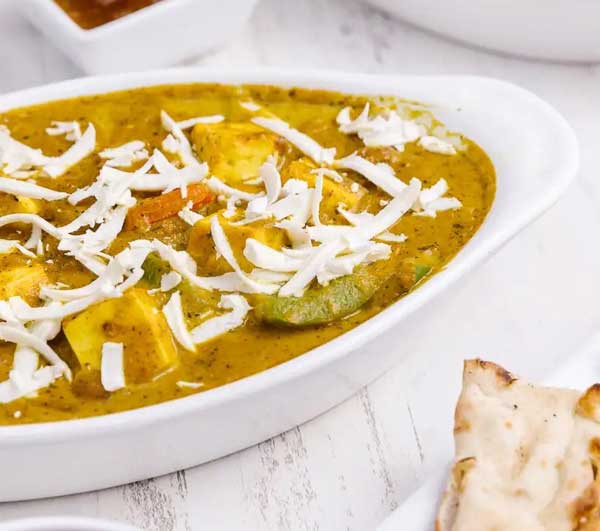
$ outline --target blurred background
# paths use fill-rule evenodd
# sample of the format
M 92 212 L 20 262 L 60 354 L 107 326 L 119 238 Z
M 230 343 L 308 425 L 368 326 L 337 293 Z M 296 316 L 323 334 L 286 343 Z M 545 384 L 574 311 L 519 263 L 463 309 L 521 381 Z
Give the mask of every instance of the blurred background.
M 276 67 L 358 71 L 383 74 L 462 75 L 494 76 L 525 87 L 554 105 L 572 124 L 581 142 L 582 169 L 576 183 L 553 209 L 525 230 L 486 265 L 478 269 L 426 311 L 427 331 L 401 339 L 402 347 L 413 354 L 408 361 L 369 386 L 362 393 L 314 421 L 248 450 L 184 473 L 100 492 L 50 500 L 0 505 L 0 519 L 55 512 L 110 517 L 135 523 L 146 529 L 176 530 L 217 529 L 361 530 L 374 528 L 432 471 L 448 461 L 442 448 L 451 446 L 451 419 L 463 357 L 479 355 L 509 362 L 511 370 L 538 378 L 599 330 L 600 256 L 597 243 L 600 227 L 598 154 L 600 133 L 600 66 L 588 61 L 600 58 L 600 46 L 588 40 L 578 40 L 577 27 L 586 28 L 581 21 L 569 29 L 564 13 L 579 14 L 600 26 L 600 17 L 589 19 L 589 1 L 509 2 L 512 19 L 495 19 L 500 41 L 515 48 L 513 30 L 532 39 L 517 46 L 515 51 L 559 53 L 578 62 L 545 62 L 469 47 L 413 25 L 428 16 L 425 10 L 405 23 L 378 7 L 356 0 L 260 0 L 246 24 L 218 49 L 189 55 L 181 64 L 229 68 Z M 83 75 L 83 71 L 17 11 L 18 0 L 0 0 L 0 93 Z M 489 23 L 489 11 L 479 10 L 455 23 L 455 37 L 473 40 L 472 30 Z M 169 29 L 152 35 L 166 46 L 177 46 Z M 552 37 L 561 44 L 551 50 L 533 36 Z M 558 8 L 554 18 L 555 28 L 545 15 Z M 430 13 L 435 11 L 439 30 L 439 12 L 429 4 Z M 500 5 L 490 0 L 489 10 Z M 414 319 L 424 319 L 422 311 Z

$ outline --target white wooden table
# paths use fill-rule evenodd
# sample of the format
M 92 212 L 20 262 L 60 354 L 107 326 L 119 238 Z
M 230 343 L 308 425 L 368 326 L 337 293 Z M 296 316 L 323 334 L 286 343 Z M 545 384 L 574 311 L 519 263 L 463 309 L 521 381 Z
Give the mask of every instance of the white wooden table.
M 218 53 L 189 63 L 231 66 L 252 64 L 340 69 L 387 73 L 440 74 L 476 74 L 503 78 L 529 88 L 556 106 L 575 127 L 582 145 L 582 171 L 577 181 L 560 203 L 511 242 L 501 252 L 420 314 L 422 325 L 405 337 L 392 333 L 379 340 L 376 347 L 410 349 L 412 356 L 353 398 L 311 422 L 264 443 L 215 462 L 165 477 L 103 491 L 61 498 L 0 505 L 0 522 L 11 518 L 61 513 L 104 517 L 130 522 L 149 530 L 306 530 L 372 530 L 432 469 L 449 460 L 451 418 L 464 357 L 479 355 L 499 362 L 531 378 L 539 377 L 599 328 L 600 268 L 600 170 L 596 167 L 600 140 L 600 67 L 545 64 L 514 59 L 465 48 L 393 20 L 378 11 L 351 0 L 263 0 L 243 34 Z M 13 11 L 10 0 L 0 0 L 0 92 L 80 75 L 79 71 Z

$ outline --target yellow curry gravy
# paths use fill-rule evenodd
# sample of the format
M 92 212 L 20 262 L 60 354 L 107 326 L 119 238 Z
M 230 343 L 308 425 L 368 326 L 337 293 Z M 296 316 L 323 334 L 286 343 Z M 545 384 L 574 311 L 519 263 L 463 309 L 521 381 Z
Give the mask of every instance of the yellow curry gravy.
M 406 214 L 392 230 L 407 235 L 405 243 L 394 245 L 397 274 L 387 275 L 381 287 L 361 309 L 347 317 L 327 324 L 297 328 L 277 326 L 259 321 L 254 312 L 250 312 L 245 325 L 199 346 L 195 354 L 178 347 L 179 362 L 175 368 L 146 383 L 133 383 L 113 393 L 103 391 L 97 372 L 82 370 L 63 332 L 50 344 L 73 369 L 74 379 L 72 384 L 62 378 L 31 397 L 0 406 L 0 425 L 62 420 L 107 414 L 153 404 L 207 390 L 265 370 L 302 354 L 342 334 L 368 319 L 410 291 L 416 279 L 411 268 L 411 280 L 407 283 L 405 266 L 424 254 L 430 257 L 428 275 L 440 270 L 472 237 L 489 211 L 495 192 L 494 168 L 485 152 L 471 140 L 461 137 L 463 148 L 451 156 L 425 151 L 415 143 L 408 143 L 403 152 L 392 148 L 366 148 L 356 136 L 340 133 L 335 118 L 343 107 L 351 105 L 357 115 L 368 99 L 329 92 L 259 86 L 236 87 L 194 84 L 145 88 L 59 101 L 10 111 L 0 116 L 0 122 L 9 128 L 13 137 L 50 155 L 61 153 L 71 145 L 63 137 L 49 136 L 44 132 L 52 120 L 77 121 L 83 126 L 93 122 L 97 131 L 96 152 L 134 140 L 144 140 L 149 150 L 160 147 L 165 135 L 159 116 L 162 108 L 176 120 L 205 115 L 221 114 L 230 122 L 247 122 L 252 113 L 239 105 L 240 101 L 251 100 L 316 140 L 323 146 L 336 148 L 338 159 L 356 151 L 373 162 L 386 162 L 405 183 L 416 175 L 426 188 L 445 177 L 451 194 L 462 202 L 462 208 L 441 212 L 434 218 Z M 41 262 L 49 282 L 76 287 L 89 283 L 94 277 L 77 262 L 57 251 L 51 236 L 44 236 L 46 252 Z M 112 255 L 122 249 L 130 239 L 157 237 L 185 250 L 192 228 L 176 216 L 143 231 L 125 231 L 109 250 Z M 56 180 L 39 176 L 36 183 L 70 193 L 94 181 L 104 161 L 93 153 Z M 43 217 L 59 226 L 68 223 L 81 209 L 61 200 L 45 204 Z M 368 193 L 361 199 L 360 209 L 376 206 L 390 197 L 359 175 L 349 171 Z M 31 265 L 32 260 L 18 253 L 0 255 L 0 272 Z M 14 344 L 0 342 L 0 381 L 6 380 L 12 364 Z M 0 229 L 0 238 L 28 238 L 29 226 L 11 225 Z M 284 169 L 301 158 L 301 154 L 280 138 Z M 15 197 L 0 193 L 0 216 L 19 211 Z M 183 302 L 191 317 L 202 313 L 202 305 L 184 292 Z M 424 115 L 419 107 L 395 101 L 414 117 Z M 168 294 L 159 293 L 152 295 L 158 309 L 166 302 Z M 201 383 L 199 388 L 179 387 L 177 381 Z M 223 206 L 211 204 L 199 211 L 208 214 Z M 210 161 L 210 155 L 197 151 L 198 158 Z M 382 99 L 372 102 L 373 108 L 382 103 Z M 206 273 L 200 260 L 199 274 Z

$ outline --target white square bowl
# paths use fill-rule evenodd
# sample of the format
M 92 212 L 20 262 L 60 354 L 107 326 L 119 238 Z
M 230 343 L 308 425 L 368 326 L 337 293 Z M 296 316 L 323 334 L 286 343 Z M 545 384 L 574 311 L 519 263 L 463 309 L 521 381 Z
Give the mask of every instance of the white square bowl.
M 452 130 L 463 132 L 482 146 L 490 156 L 497 170 L 497 196 L 482 227 L 447 267 L 410 294 L 351 331 L 292 360 L 258 374 L 209 391 L 152 406 L 95 418 L 29 425 L 0 427 L 0 468 L 11 481 L 0 481 L 0 502 L 88 491 L 152 477 L 206 462 L 257 443 L 315 417 L 350 396 L 395 364 L 400 364 L 409 354 L 400 340 L 410 327 L 427 326 L 426 314 L 420 313 L 418 323 L 410 316 L 491 255 L 561 197 L 578 170 L 578 145 L 570 126 L 551 106 L 523 89 L 498 80 L 475 77 L 380 76 L 322 71 L 174 69 L 161 71 L 79 79 L 0 96 L 0 111 L 57 99 L 153 85 L 201 82 L 265 84 L 335 90 L 349 93 L 394 95 L 427 104 Z M 376 337 L 393 328 L 393 332 L 376 341 Z
M 110 73 L 161 67 L 175 64 L 188 57 L 205 52 L 222 44 L 237 34 L 249 18 L 258 0 L 165 0 L 98 27 L 86 30 L 79 26 L 52 0 L 19 0 L 16 4 L 27 18 L 49 39 L 85 71 L 92 74 Z

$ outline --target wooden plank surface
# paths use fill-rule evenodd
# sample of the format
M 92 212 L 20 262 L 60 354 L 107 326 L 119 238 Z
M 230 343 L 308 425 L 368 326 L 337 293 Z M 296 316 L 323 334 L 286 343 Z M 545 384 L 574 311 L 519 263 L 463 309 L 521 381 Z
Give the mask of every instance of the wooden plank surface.
M 23 516 L 61 514 L 100 516 L 133 523 L 146 530 L 372 530 L 432 470 L 449 460 L 451 418 L 463 357 L 479 355 L 495 360 L 532 378 L 539 377 L 581 344 L 600 324 L 597 302 L 600 294 L 600 253 L 598 249 L 600 180 L 596 162 L 600 129 L 600 68 L 592 66 L 555 65 L 514 59 L 466 48 L 420 31 L 354 0 L 263 0 L 243 34 L 214 55 L 192 59 L 186 63 L 225 66 L 270 65 L 416 74 L 473 74 L 501 77 L 527 87 L 558 107 L 576 128 L 582 147 L 582 171 L 579 179 L 557 206 L 514 239 L 499 254 L 420 314 L 420 327 L 408 336 L 387 336 L 385 346 L 400 346 L 412 355 L 361 393 L 311 422 L 247 450 L 188 471 L 112 489 L 61 498 L 0 505 L 0 521 Z M 0 1 L 0 92 L 80 75 L 80 71 L 16 14 L 9 0 Z M 374 355 L 382 344 L 372 344 Z

